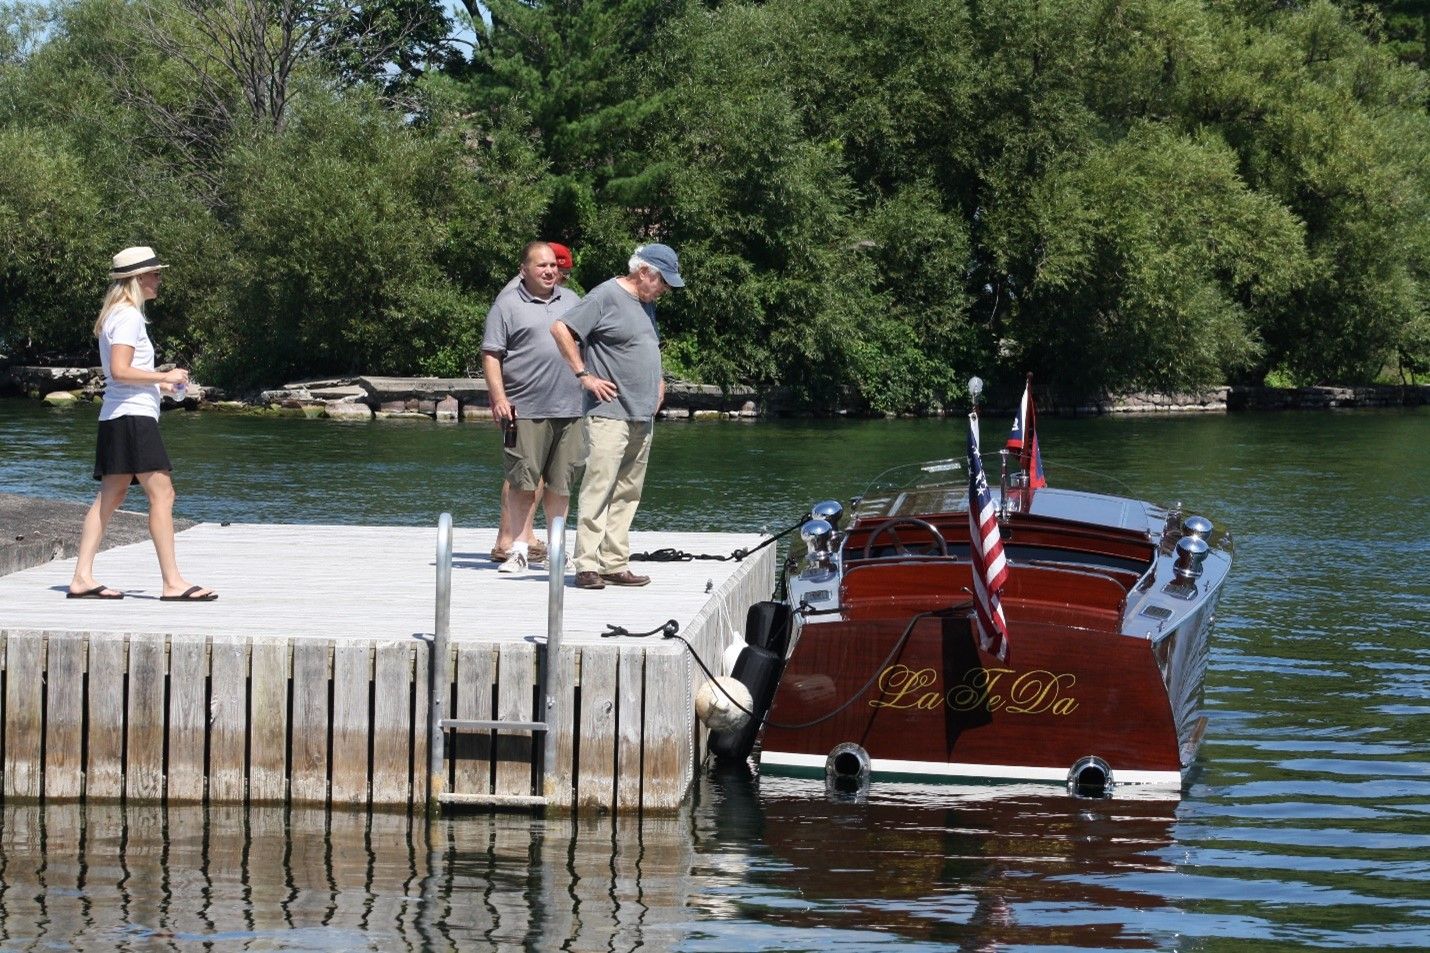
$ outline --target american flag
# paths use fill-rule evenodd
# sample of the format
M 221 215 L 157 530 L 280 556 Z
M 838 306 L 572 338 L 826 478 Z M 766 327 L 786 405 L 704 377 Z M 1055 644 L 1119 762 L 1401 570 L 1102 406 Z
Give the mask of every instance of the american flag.
M 1008 574 L 995 508 L 980 458 L 978 419 L 974 413 L 969 415 L 968 455 L 969 459 L 969 499 L 970 551 L 976 620 L 983 650 L 1006 662 L 1008 657 L 1008 630 L 1000 599 Z

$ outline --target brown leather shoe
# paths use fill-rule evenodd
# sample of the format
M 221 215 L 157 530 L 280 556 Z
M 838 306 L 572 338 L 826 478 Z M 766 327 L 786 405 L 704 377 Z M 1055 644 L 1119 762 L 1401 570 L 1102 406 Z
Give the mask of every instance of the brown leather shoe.
M 529 550 L 528 556 L 529 562 L 536 563 L 545 563 L 548 555 L 548 549 L 545 543 L 533 540 L 528 542 Z
M 582 571 L 575 574 L 574 584 L 577 588 L 586 589 L 601 589 L 605 587 L 605 582 L 600 574 L 594 571 Z
M 607 583 L 618 586 L 635 587 L 646 586 L 650 581 L 650 577 L 635 574 L 628 569 L 618 573 L 601 574 L 601 578 Z

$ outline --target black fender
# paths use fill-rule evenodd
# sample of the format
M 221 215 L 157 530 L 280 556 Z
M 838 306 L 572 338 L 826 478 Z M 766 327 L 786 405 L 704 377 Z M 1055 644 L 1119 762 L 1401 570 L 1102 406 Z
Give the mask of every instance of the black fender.
M 761 727 L 770 707 L 784 667 L 784 657 L 757 645 L 746 645 L 741 651 L 731 675 L 749 689 L 752 698 L 751 717 L 740 730 L 710 731 L 707 742 L 708 750 L 719 759 L 744 760 L 750 755 Z

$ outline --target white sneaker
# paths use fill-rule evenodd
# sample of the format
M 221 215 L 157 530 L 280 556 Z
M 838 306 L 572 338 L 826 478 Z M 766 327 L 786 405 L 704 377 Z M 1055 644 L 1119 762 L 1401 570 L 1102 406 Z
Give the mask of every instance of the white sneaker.
M 517 543 L 512 546 L 508 559 L 500 564 L 497 572 L 507 574 L 513 574 L 525 571 L 528 566 L 528 545 L 524 543 Z

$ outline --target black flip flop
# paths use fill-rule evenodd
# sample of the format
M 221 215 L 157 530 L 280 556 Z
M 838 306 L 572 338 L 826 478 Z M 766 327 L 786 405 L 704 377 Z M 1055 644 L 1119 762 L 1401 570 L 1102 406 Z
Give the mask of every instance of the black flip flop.
M 212 592 L 202 595 L 193 595 L 205 587 L 196 585 L 191 587 L 182 594 L 175 596 L 161 596 L 159 601 L 192 602 L 204 602 L 213 601 L 218 598 L 218 594 Z
M 116 590 L 111 590 L 112 594 L 106 594 L 106 590 L 111 588 L 104 585 L 100 585 L 88 590 L 80 592 L 67 591 L 66 597 L 70 599 L 81 599 L 88 598 L 110 600 L 115 600 L 124 598 L 124 593 Z

